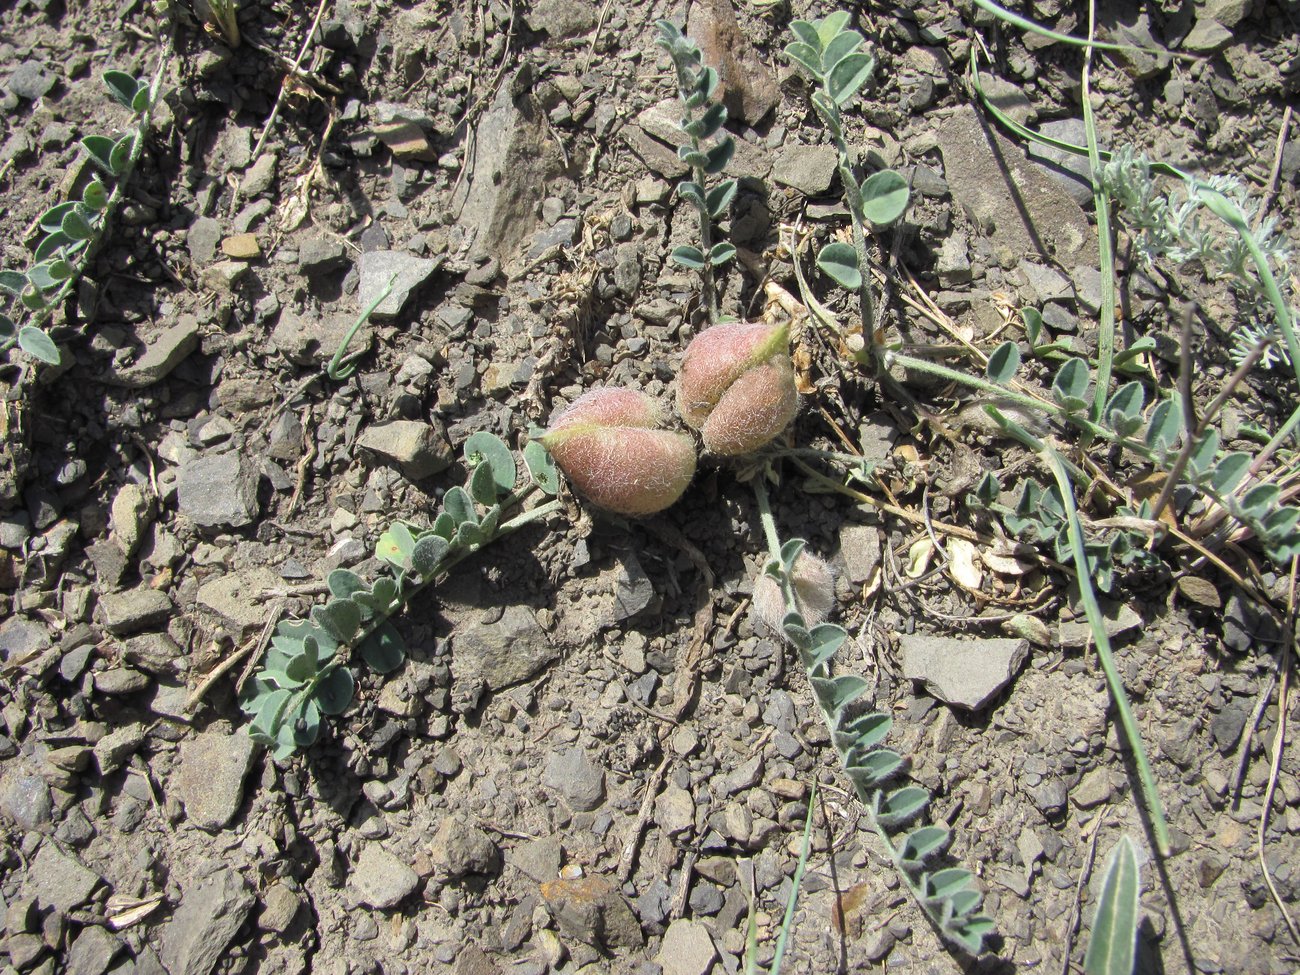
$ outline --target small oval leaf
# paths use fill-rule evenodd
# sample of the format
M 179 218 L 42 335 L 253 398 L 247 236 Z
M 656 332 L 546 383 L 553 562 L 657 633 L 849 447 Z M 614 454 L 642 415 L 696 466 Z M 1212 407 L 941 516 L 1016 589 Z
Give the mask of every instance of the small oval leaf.
M 818 267 L 838 284 L 847 290 L 856 291 L 862 286 L 862 276 L 858 268 L 856 253 L 851 245 L 841 242 L 833 242 L 822 248 L 817 257 Z
M 999 345 L 990 356 L 986 368 L 986 376 L 995 382 L 1008 383 L 1014 376 L 1019 367 L 1021 359 L 1019 348 L 1015 342 L 1007 341 Z
M 892 170 L 884 170 L 873 174 L 863 181 L 861 188 L 862 207 L 863 213 L 873 224 L 880 226 L 888 226 L 896 222 L 904 213 L 909 203 L 910 191 L 906 180 L 898 173 Z

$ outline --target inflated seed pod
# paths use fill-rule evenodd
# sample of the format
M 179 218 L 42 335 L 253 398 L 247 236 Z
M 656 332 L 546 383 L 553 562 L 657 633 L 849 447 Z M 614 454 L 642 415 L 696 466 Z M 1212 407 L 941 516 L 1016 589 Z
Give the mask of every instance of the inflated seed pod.
M 829 616 L 834 604 L 834 575 L 828 563 L 804 551 L 796 558 L 793 566 L 792 581 L 796 606 L 809 626 L 824 622 Z M 763 571 L 755 580 L 752 597 L 755 614 L 776 632 L 780 634 L 787 609 L 779 580 Z
M 677 397 L 678 410 L 688 425 L 699 430 L 708 452 L 723 456 L 742 456 L 767 444 L 787 427 L 798 411 L 798 397 L 789 350 L 788 324 L 728 323 L 710 327 L 695 337 L 688 347 L 678 376 Z
M 665 412 L 658 402 L 643 392 L 620 388 L 604 388 L 588 392 L 560 411 L 553 419 L 547 431 L 539 438 L 577 490 L 599 507 L 625 515 L 647 515 L 665 509 L 679 499 L 693 477 L 696 463 L 695 444 L 689 436 L 664 429 Z

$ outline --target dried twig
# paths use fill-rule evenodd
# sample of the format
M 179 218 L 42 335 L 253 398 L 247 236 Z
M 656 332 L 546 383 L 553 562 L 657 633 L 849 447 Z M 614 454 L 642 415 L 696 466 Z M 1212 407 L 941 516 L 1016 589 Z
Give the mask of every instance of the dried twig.
M 630 878 L 635 866 L 636 856 L 642 836 L 651 816 L 660 785 L 670 761 L 670 756 L 666 754 L 652 774 L 646 786 L 638 816 L 625 842 L 619 858 L 618 877 L 620 884 L 625 882 Z
M 301 65 L 309 49 L 320 22 L 328 0 L 320 0 L 312 22 L 303 40 L 298 56 L 289 70 L 292 75 L 299 76 Z M 256 160 L 259 156 L 266 140 L 280 113 L 288 86 L 281 85 L 276 101 L 253 150 L 251 160 Z
M 1291 565 L 1286 632 L 1288 637 L 1283 645 L 1278 692 L 1278 719 L 1272 749 L 1272 758 L 1269 777 L 1262 801 L 1262 809 L 1258 826 L 1256 850 L 1261 873 L 1274 902 L 1282 916 L 1294 943 L 1300 947 L 1300 933 L 1276 887 L 1265 859 L 1265 839 L 1281 764 L 1287 729 L 1287 717 L 1289 706 L 1289 678 L 1292 650 L 1295 638 L 1297 573 L 1300 569 L 1300 558 L 1293 558 Z
M 1253 229 L 1258 230 L 1268 211 L 1277 195 L 1284 152 L 1288 136 L 1288 132 L 1293 112 L 1292 106 L 1287 105 L 1284 111 L 1277 140 L 1273 162 L 1266 191 L 1255 218 Z

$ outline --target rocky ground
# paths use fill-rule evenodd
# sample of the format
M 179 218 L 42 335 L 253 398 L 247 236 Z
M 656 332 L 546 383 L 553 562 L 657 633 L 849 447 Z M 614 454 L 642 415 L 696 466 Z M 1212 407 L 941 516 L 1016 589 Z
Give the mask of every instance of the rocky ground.
M 675 200 L 674 82 L 652 24 L 688 13 L 676 2 L 397 3 L 360 0 L 307 4 L 247 3 L 237 49 L 181 16 L 174 31 L 146 4 L 17 0 L 0 25 L 4 266 L 26 266 L 31 222 L 83 175 L 79 137 L 121 124 L 97 79 L 110 66 L 148 77 L 164 59 L 164 104 L 125 209 L 57 334 L 67 365 L 39 369 L 15 352 L 2 370 L 4 441 L 0 448 L 0 891 L 8 972 L 207 972 L 732 973 L 740 970 L 752 890 L 764 964 L 792 884 L 813 781 L 820 794 L 786 971 L 954 971 L 963 967 L 902 893 L 837 765 L 800 669 L 747 612 L 753 577 L 765 557 L 750 492 L 727 467 L 705 465 L 682 504 L 645 522 L 594 517 L 577 505 L 477 556 L 399 623 L 413 655 L 387 679 L 361 674 L 356 703 L 299 757 L 277 764 L 247 738 L 234 687 L 268 624 L 306 613 L 330 568 L 374 574 L 373 543 L 394 518 L 422 522 L 443 490 L 463 479 L 458 446 L 483 429 L 515 442 L 586 387 L 623 382 L 666 397 L 685 342 L 701 327 L 697 278 L 666 262 L 670 247 L 694 240 L 694 216 Z M 780 526 L 834 560 L 840 620 L 854 637 L 841 660 L 897 718 L 892 740 L 955 834 L 951 858 L 977 872 L 999 932 L 975 971 L 1064 971 L 1081 961 L 1101 862 L 1124 832 L 1149 850 L 1095 658 L 1064 573 L 982 574 L 973 591 L 949 570 L 908 578 L 909 553 L 926 528 L 900 515 L 808 489 L 790 467 L 775 498 Z M 1009 309 L 1039 307 L 1052 335 L 1089 350 L 1101 291 L 1088 184 L 997 131 L 970 96 L 966 67 L 982 49 L 990 94 L 1013 118 L 1079 142 L 1080 52 L 934 0 L 862 13 L 880 68 L 850 126 L 868 166 L 895 166 L 913 182 L 904 225 L 880 238 L 886 328 L 914 343 L 948 343 L 935 318 L 985 350 L 1020 330 Z M 1117 651 L 1173 828 L 1174 855 L 1143 864 L 1141 951 L 1150 971 L 1294 972 L 1300 949 L 1265 884 L 1256 837 L 1271 794 L 1261 859 L 1292 915 L 1300 889 L 1300 764 L 1286 748 L 1271 792 L 1281 631 L 1225 577 L 1171 546 L 1162 571 L 1125 581 L 1113 613 Z M 1128 142 L 1201 173 L 1236 173 L 1262 198 L 1300 77 L 1294 2 L 1213 0 L 1102 7 L 1103 32 L 1197 54 L 1191 62 L 1129 51 L 1097 62 L 1092 83 L 1103 145 Z M 688 20 L 728 87 L 742 188 L 725 228 L 741 259 L 723 277 L 724 311 L 756 317 L 772 283 L 797 294 L 789 245 L 796 222 L 822 240 L 847 226 L 830 148 L 783 56 L 788 7 L 705 0 Z M 809 351 L 811 385 L 793 441 L 860 450 L 882 473 L 868 491 L 902 510 L 985 530 L 963 501 L 978 475 L 1021 456 L 964 419 L 956 390 L 919 385 L 912 391 L 957 434 L 933 436 L 844 357 Z M 1197 343 L 1198 373 L 1210 390 L 1232 370 L 1224 349 L 1237 311 L 1221 290 L 1191 277 L 1139 275 L 1121 246 L 1125 325 L 1160 338 L 1155 373 L 1172 383 L 1179 296 L 1198 296 L 1209 320 Z M 1284 372 L 1260 373 L 1227 411 L 1236 438 L 1277 424 L 1295 402 Z M 1272 211 L 1294 243 L 1300 133 L 1281 140 Z M 398 285 L 356 337 L 357 373 L 337 382 L 321 372 L 357 316 L 393 273 Z M 1087 30 L 1083 5 L 1037 0 L 1023 12 L 1066 33 Z M 1043 644 L 1000 632 L 1010 609 L 1029 609 L 1045 624 Z M 1266 566 L 1254 584 L 1284 608 L 1287 579 Z M 1224 553 L 1242 573 L 1259 553 Z

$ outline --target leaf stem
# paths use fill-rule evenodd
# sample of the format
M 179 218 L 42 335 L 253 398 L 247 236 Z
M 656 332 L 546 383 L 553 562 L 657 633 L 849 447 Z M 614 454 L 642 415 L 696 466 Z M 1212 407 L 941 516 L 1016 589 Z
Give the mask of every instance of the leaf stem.
M 381 292 L 368 307 L 363 310 L 342 339 L 339 346 L 325 370 L 327 375 L 331 380 L 338 381 L 348 378 L 356 372 L 356 362 L 362 357 L 364 350 L 344 360 L 344 355 L 357 333 L 383 301 L 389 297 L 394 289 L 398 274 L 394 272 Z
M 1133 757 L 1137 768 L 1143 801 L 1150 817 L 1158 851 L 1162 857 L 1168 857 L 1171 851 L 1168 828 L 1155 780 L 1143 746 L 1140 732 L 1116 665 L 1105 626 L 1105 618 L 1097 599 L 1091 580 L 1090 563 L 1086 552 L 1079 513 L 1075 502 L 1073 486 L 1058 453 L 1050 446 L 1042 445 L 1041 454 L 1056 480 L 1066 512 L 1068 536 L 1081 597 L 1110 694 L 1115 704 L 1123 737 Z

